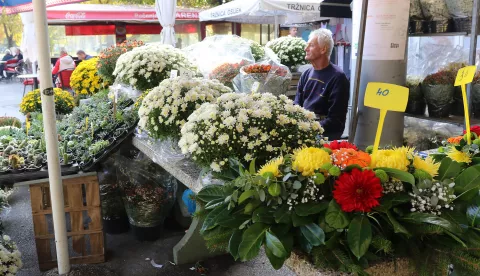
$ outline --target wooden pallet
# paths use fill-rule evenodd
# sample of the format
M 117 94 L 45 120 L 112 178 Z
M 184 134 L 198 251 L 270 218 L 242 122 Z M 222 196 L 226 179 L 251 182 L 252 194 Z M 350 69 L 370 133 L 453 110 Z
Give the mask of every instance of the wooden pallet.
M 83 174 L 63 177 L 63 186 L 68 239 L 70 260 L 71 264 L 80 264 L 101 263 L 105 261 L 104 252 L 104 236 L 102 226 L 101 207 L 100 203 L 99 186 L 96 173 Z M 49 185 L 48 179 L 44 179 L 34 181 L 21 183 L 21 185 L 28 185 L 30 189 L 31 203 L 35 237 L 40 270 L 48 270 L 57 266 L 56 257 L 51 204 Z

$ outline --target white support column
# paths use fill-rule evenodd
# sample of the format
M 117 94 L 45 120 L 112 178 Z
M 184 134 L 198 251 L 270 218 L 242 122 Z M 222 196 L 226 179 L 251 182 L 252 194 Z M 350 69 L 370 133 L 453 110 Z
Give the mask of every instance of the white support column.
M 66 225 L 64 202 L 63 187 L 61 177 L 61 171 L 59 157 L 58 142 L 56 126 L 55 107 L 53 92 L 48 36 L 46 9 L 46 5 L 45 0 L 33 0 L 35 29 L 38 48 L 38 61 L 39 67 L 37 72 L 39 77 L 42 103 L 42 109 L 44 125 L 44 129 L 47 151 L 48 169 L 50 188 L 56 249 L 59 275 L 64 275 L 70 271 L 70 266 Z

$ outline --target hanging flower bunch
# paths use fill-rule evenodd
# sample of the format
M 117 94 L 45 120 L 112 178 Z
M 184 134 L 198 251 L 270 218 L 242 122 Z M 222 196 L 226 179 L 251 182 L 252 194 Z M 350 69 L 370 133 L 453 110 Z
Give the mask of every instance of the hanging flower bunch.
M 188 119 L 181 131 L 182 135 L 179 144 L 184 154 L 189 153 L 193 155 L 193 159 L 203 165 L 211 167 L 215 171 L 220 171 L 225 168 L 229 157 L 235 157 L 244 162 L 249 162 L 254 159 L 264 161 L 278 155 L 283 151 L 289 151 L 303 145 L 310 146 L 315 144 L 317 137 L 324 131 L 316 120 L 314 114 L 296 105 L 285 96 L 276 97 L 269 93 L 259 94 L 227 93 L 219 97 L 215 103 L 206 103 L 200 106 Z
M 179 138 L 181 128 L 185 123 L 188 118 L 202 103 L 209 102 L 214 102 L 216 98 L 225 93 L 232 92 L 232 90 L 215 80 L 207 80 L 199 78 L 190 79 L 183 77 L 165 80 L 158 86 L 151 91 L 144 99 L 142 105 L 139 110 L 139 115 L 140 119 L 139 126 L 144 129 L 149 131 L 150 135 L 155 138 L 163 138 L 170 137 Z
M 235 77 L 239 74 L 240 70 L 240 68 L 248 63 L 249 62 L 245 60 L 241 60 L 243 61 L 233 63 L 229 62 L 224 63 L 218 66 L 210 73 L 209 78 L 211 79 L 215 79 L 222 83 L 223 84 L 233 89 L 233 85 L 232 82 Z
M 55 109 L 56 113 L 61 114 L 67 114 L 71 113 L 75 105 L 74 99 L 70 92 L 63 90 L 60 88 L 54 88 L 54 93 Z M 29 92 L 24 96 L 20 105 L 20 111 L 24 114 L 35 112 L 42 112 L 41 96 L 40 89 L 36 89 Z
M 131 85 L 140 91 L 144 91 L 158 86 L 161 82 L 169 77 L 171 70 L 178 70 L 182 69 L 194 72 L 198 69 L 188 61 L 184 53 L 180 50 L 168 45 L 157 43 L 153 43 L 148 45 L 135 48 L 131 51 L 125 53 L 119 57 L 114 73 L 116 80 L 122 83 Z
M 281 37 L 271 41 L 265 46 L 269 48 L 280 58 L 282 64 L 287 66 L 290 68 L 300 65 L 306 64 L 305 57 L 305 48 L 307 44 L 303 39 L 294 37 Z
M 70 80 L 70 84 L 71 88 L 76 92 L 74 93 L 84 96 L 89 96 L 95 94 L 107 84 L 101 78 L 98 73 L 97 66 L 98 58 L 90 58 L 92 59 L 82 61 L 75 69 L 72 74 Z
M 12 276 L 17 274 L 17 273 L 23 265 L 21 258 L 21 254 L 17 247 L 17 245 L 13 242 L 9 236 L 3 235 L 0 239 L 0 270 L 2 273 L 2 275 Z
M 144 45 L 144 42 L 140 41 L 132 40 L 128 40 L 111 46 L 105 49 L 100 53 L 97 66 L 98 68 L 98 73 L 102 79 L 111 84 L 113 84 L 115 80 L 113 73 L 118 59 L 122 54 L 132 50 L 134 48 Z
M 450 263 L 465 270 L 466 275 L 476 275 L 480 261 L 475 252 L 480 236 L 476 231 L 479 206 L 480 172 L 477 167 L 464 166 L 445 156 L 438 163 L 433 157 L 421 158 L 412 148 L 404 147 L 378 150 L 371 155 L 346 142 L 334 141 L 322 147 L 301 147 L 288 154 L 271 159 L 258 169 L 256 160 L 246 168 L 236 160 L 229 159 L 230 168 L 220 175 L 237 178 L 222 186 L 214 185 L 204 187 L 195 197 L 206 206 L 202 212 L 207 215 L 200 233 L 206 237 L 214 233 L 228 233 L 225 242 L 229 251 L 236 260 L 245 261 L 253 259 L 263 246 L 270 262 L 275 269 L 280 269 L 293 250 L 301 250 L 308 254 L 318 267 L 362 275 L 367 266 L 360 265 L 367 257 L 382 261 L 405 256 L 404 252 L 416 247 L 417 253 L 411 255 L 412 263 L 429 264 L 424 267 L 430 276 L 445 271 Z

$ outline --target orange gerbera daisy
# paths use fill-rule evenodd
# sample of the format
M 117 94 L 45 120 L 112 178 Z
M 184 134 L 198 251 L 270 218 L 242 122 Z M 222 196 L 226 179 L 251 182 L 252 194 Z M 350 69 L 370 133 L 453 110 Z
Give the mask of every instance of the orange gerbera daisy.
M 371 158 L 369 154 L 361 151 L 357 151 L 351 148 L 341 148 L 343 149 L 334 150 L 331 157 L 335 165 L 339 166 L 341 169 L 345 169 L 347 167 L 351 165 L 357 165 L 363 168 L 369 166 L 371 162 Z
M 463 136 L 459 136 L 455 137 L 452 137 L 447 139 L 447 141 L 448 143 L 457 145 L 461 143 L 460 142 L 463 138 Z

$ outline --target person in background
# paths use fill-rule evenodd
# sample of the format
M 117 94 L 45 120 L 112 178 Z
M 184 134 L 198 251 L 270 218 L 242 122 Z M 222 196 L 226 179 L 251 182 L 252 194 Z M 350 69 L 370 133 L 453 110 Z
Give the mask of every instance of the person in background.
M 7 61 L 11 59 L 13 59 L 13 55 L 12 55 L 10 50 L 7 49 L 5 52 L 5 54 L 2 59 L 2 61 Z M 0 78 L 4 78 L 5 77 L 3 73 L 5 65 L 3 62 L 1 65 L 0 63 Z
M 86 54 L 85 51 L 81 50 L 78 50 L 77 52 L 77 56 L 79 60 L 88 60 L 92 58 L 92 56 Z
M 68 54 L 65 48 L 61 48 L 60 52 L 60 56 L 59 58 L 56 62 L 52 70 L 52 75 L 54 75 L 53 81 L 57 86 L 61 83 L 59 79 L 56 75 L 60 72 L 64 70 L 72 69 L 72 71 L 75 67 L 75 63 L 72 57 L 68 55 Z
M 301 76 L 299 81 L 295 99 L 295 103 L 315 113 L 325 131 L 323 135 L 331 140 L 336 140 L 340 139 L 344 131 L 348 108 L 350 83 L 342 69 L 330 62 L 330 58 L 334 45 L 331 31 L 327 29 L 318 29 L 311 33 L 305 50 L 306 54 L 306 59 L 311 63 L 313 67 L 306 70 Z
M 15 54 L 14 58 L 18 60 L 23 60 L 23 56 L 20 49 L 19 48 L 15 48 Z
M 289 35 L 287 36 L 292 37 L 297 37 L 298 32 L 298 28 L 296 27 L 290 27 L 289 30 Z

